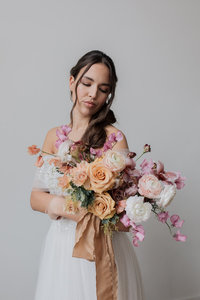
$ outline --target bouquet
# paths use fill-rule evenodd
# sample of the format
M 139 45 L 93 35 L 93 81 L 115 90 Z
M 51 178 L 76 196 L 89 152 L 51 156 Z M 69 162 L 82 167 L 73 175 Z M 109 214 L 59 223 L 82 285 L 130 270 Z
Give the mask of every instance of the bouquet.
M 180 172 L 174 172 L 166 171 L 162 162 L 144 159 L 138 167 L 135 163 L 145 154 L 151 151 L 150 145 L 146 144 L 141 155 L 135 159 L 136 154 L 126 149 L 119 151 L 113 150 L 114 145 L 123 138 L 121 132 L 113 133 L 109 136 L 107 141 L 104 145 L 102 150 L 90 148 L 81 141 L 77 142 L 72 142 L 68 137 L 71 128 L 66 125 L 62 125 L 56 132 L 58 138 L 56 142 L 56 146 L 58 150 L 57 154 L 51 154 L 42 150 L 35 145 L 28 147 L 28 152 L 32 155 L 39 154 L 35 164 L 39 168 L 44 164 L 42 152 L 53 156 L 48 161 L 49 164 L 54 164 L 56 170 L 60 175 L 57 182 L 57 186 L 61 187 L 66 200 L 65 205 L 65 211 L 72 214 L 76 213 L 80 206 L 85 207 L 88 211 L 101 219 L 101 224 L 105 234 L 112 233 L 113 230 L 117 230 L 117 225 L 119 221 L 123 223 L 125 227 L 128 227 L 133 236 L 133 242 L 134 246 L 138 246 L 138 241 L 143 242 L 145 233 L 143 226 L 139 223 L 146 221 L 153 214 L 159 222 L 166 224 L 169 229 L 171 234 L 176 241 L 186 241 L 186 236 L 180 233 L 180 229 L 184 222 L 176 213 L 170 216 L 166 208 L 174 198 L 177 191 L 183 188 L 185 184 L 185 177 L 181 176 Z

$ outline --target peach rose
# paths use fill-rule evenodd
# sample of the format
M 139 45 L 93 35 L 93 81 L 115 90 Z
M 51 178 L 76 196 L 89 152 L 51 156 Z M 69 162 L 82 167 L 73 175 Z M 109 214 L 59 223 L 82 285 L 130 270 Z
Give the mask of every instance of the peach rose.
M 58 177 L 58 186 L 62 187 L 63 189 L 68 187 L 69 185 L 69 179 L 67 175 L 65 173 L 64 176 L 60 177 Z
M 80 186 L 84 184 L 88 178 L 88 171 L 89 163 L 88 163 L 85 161 L 80 161 L 82 162 L 78 164 L 77 167 L 73 168 L 70 170 L 70 174 L 72 178 L 73 183 L 78 186 Z
M 70 196 L 65 196 L 66 201 L 65 202 L 65 206 L 64 211 L 65 211 L 70 214 L 76 214 L 78 211 L 80 206 L 80 202 L 78 201 L 73 201 Z
M 105 155 L 103 159 L 103 162 L 107 168 L 108 167 L 112 172 L 118 172 L 122 171 L 125 167 L 126 166 L 126 162 L 125 158 L 120 152 L 111 150 L 108 150 Z
M 96 216 L 98 216 L 101 220 L 106 219 L 112 218 L 114 215 L 116 211 L 115 208 L 115 202 L 109 194 L 109 193 L 106 192 L 101 194 L 97 193 L 95 194 L 95 198 L 93 204 L 88 207 L 88 211 L 92 213 Z
M 162 190 L 162 186 L 160 182 L 157 177 L 151 174 L 144 174 L 139 180 L 138 184 L 139 190 L 138 190 L 141 195 L 148 198 L 152 199 L 158 197 L 160 194 Z
M 115 182 L 115 178 L 116 176 L 112 173 L 110 169 L 105 166 L 102 162 L 103 161 L 96 160 L 95 161 L 89 164 L 88 173 L 90 181 L 90 189 L 94 190 L 97 193 L 101 193 L 110 189 L 114 186 Z

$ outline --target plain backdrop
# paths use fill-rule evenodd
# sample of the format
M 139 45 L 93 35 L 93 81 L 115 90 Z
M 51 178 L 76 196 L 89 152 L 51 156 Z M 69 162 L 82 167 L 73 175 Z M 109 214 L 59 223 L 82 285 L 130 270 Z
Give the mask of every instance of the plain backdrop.
M 36 283 L 41 248 L 50 223 L 48 216 L 32 210 L 30 206 L 30 196 L 35 169 L 34 159 L 27 154 L 27 146 L 36 144 L 41 147 L 47 132 L 50 128 L 68 123 L 71 106 L 68 83 L 70 69 L 82 55 L 91 50 L 98 49 L 111 56 L 114 61 L 119 81 L 117 85 L 116 96 L 113 107 L 118 120 L 116 126 L 124 132 L 128 140 L 130 150 L 140 154 L 145 143 L 151 144 L 152 152 L 145 157 L 152 157 L 155 161 L 160 160 L 164 162 L 166 170 L 179 171 L 188 179 L 184 189 L 178 192 L 176 198 L 169 208 L 170 214 L 177 213 L 185 220 L 182 232 L 188 236 L 188 241 L 184 243 L 174 241 L 168 232 L 168 228 L 153 218 L 144 223 L 146 234 L 144 242 L 135 250 L 140 264 L 147 300 L 167 300 L 200 299 L 200 257 L 199 212 L 200 208 L 199 189 L 199 162 L 200 64 L 200 0 L 118 0 L 102 1 L 90 0 L 78 1 L 58 0 L 54 1 L 34 0 L 4 1 L 0 0 L 0 80 L 1 106 L 0 115 L 1 137 L 1 191 L 0 224 L 1 241 L 0 250 L 0 274 L 1 278 L 0 299 L 5 300 L 33 299 Z

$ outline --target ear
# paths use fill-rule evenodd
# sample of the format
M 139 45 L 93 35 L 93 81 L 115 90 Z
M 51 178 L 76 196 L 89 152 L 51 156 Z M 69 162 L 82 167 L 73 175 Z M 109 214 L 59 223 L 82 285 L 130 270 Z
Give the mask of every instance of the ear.
M 71 75 L 69 79 L 69 87 L 72 92 L 74 87 L 75 81 L 75 80 L 73 76 Z

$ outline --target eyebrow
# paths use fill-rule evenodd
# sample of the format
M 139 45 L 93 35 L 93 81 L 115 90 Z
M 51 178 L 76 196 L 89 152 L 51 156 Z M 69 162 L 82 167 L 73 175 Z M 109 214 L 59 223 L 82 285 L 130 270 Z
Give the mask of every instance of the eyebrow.
M 85 78 L 94 82 L 95 81 L 91 78 L 87 76 L 83 76 L 83 78 Z M 111 85 L 107 83 L 102 83 L 101 85 L 107 86 L 110 87 Z

